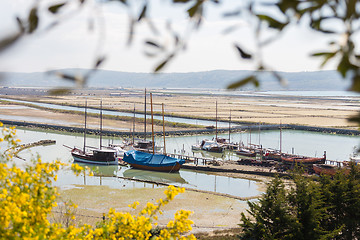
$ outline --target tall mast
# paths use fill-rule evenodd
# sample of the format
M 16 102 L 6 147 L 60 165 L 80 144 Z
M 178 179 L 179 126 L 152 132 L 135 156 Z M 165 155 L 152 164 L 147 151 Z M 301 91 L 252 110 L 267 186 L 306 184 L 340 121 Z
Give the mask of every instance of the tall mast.
M 280 153 L 282 153 L 282 124 L 280 120 Z
M 135 102 L 134 104 L 133 119 L 133 127 L 132 138 L 132 142 L 134 145 L 134 140 L 135 126 Z
M 163 133 L 164 145 L 164 149 L 163 154 L 166 155 L 166 151 L 165 136 L 165 128 L 164 113 L 164 105 L 162 102 L 162 108 L 163 122 Z
M 100 108 L 100 149 L 102 149 L 102 124 L 103 126 L 102 121 L 102 99 L 101 97 Z
M 85 115 L 84 126 L 85 124 L 84 129 L 84 142 L 83 151 L 85 154 L 86 142 L 86 134 L 87 130 L 86 125 L 87 127 L 87 121 L 86 123 L 87 119 L 87 99 L 86 97 L 85 108 Z
M 260 141 L 261 134 L 260 136 L 261 130 L 261 122 L 259 122 L 259 147 L 261 144 L 261 139 Z
M 145 98 L 144 105 L 144 139 L 146 142 L 146 124 L 147 126 L 146 122 L 147 118 L 146 105 L 146 89 L 145 87 L 145 91 L 144 98 Z
M 216 103 L 216 136 L 215 140 L 217 143 L 217 100 Z
M 229 122 L 229 144 L 231 141 L 231 110 L 230 108 Z
M 251 126 L 249 126 L 249 143 L 251 149 Z
M 153 108 L 152 97 L 152 93 L 150 93 L 151 107 L 151 114 L 152 130 L 152 140 L 153 154 L 155 154 L 154 138 L 154 131 L 153 116 Z

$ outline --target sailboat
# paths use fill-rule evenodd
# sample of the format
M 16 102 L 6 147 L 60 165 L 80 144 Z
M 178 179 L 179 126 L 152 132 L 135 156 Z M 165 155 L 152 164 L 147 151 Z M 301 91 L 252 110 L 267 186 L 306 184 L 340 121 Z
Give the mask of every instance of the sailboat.
M 123 161 L 128 163 L 131 167 L 139 169 L 156 171 L 169 172 L 176 172 L 180 170 L 181 165 L 185 163 L 185 160 L 176 158 L 170 157 L 166 155 L 165 142 L 164 143 L 164 154 L 155 153 L 154 142 L 154 137 L 153 114 L 152 99 L 152 95 L 150 92 L 151 104 L 151 108 L 152 130 L 152 142 L 153 146 L 152 147 L 153 153 L 146 152 L 134 150 L 129 151 L 124 153 Z M 165 130 L 164 132 L 164 140 L 165 138 Z M 163 127 L 164 130 L 164 124 Z
M 74 147 L 71 151 L 72 156 L 75 162 L 94 164 L 101 165 L 116 165 L 118 164 L 118 160 L 116 156 L 116 150 L 114 149 L 103 149 L 102 146 L 102 103 L 101 101 L 100 116 L 100 144 L 99 148 L 93 148 L 92 150 L 88 151 L 86 149 L 86 134 L 87 130 L 86 126 L 87 110 L 87 102 L 86 100 L 85 107 L 85 115 L 84 140 L 84 144 L 83 149 L 76 147 Z
M 216 103 L 216 128 L 215 132 L 216 132 L 215 140 L 209 140 L 205 139 L 201 142 L 200 146 L 202 150 L 211 152 L 222 153 L 224 150 L 223 145 L 218 142 L 217 125 L 217 100 Z

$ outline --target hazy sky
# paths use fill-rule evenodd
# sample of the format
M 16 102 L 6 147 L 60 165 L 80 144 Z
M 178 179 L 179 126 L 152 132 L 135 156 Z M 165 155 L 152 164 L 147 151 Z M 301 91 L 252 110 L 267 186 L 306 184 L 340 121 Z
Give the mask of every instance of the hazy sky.
M 58 26 L 50 31 L 41 31 L 24 39 L 14 47 L 0 54 L 0 71 L 20 71 L 29 72 L 44 71 L 63 68 L 91 68 L 97 55 L 106 55 L 106 61 L 101 68 L 109 70 L 132 72 L 150 72 L 165 58 L 161 57 L 153 58 L 145 56 L 144 52 L 149 50 L 144 45 L 144 40 L 158 40 L 166 46 L 171 47 L 173 40 L 165 30 L 166 22 L 171 19 L 173 30 L 183 35 L 189 28 L 186 13 L 182 5 L 172 6 L 165 0 L 152 0 L 149 12 L 151 19 L 160 31 L 160 36 L 154 36 L 146 23 L 136 27 L 133 44 L 129 47 L 126 43 L 128 38 L 129 22 L 128 12 L 119 3 L 89 4 L 77 14 L 65 20 Z M 163 71 L 168 72 L 192 72 L 222 69 L 235 70 L 247 70 L 256 68 L 254 63 L 240 59 L 234 47 L 235 42 L 251 53 L 256 49 L 252 24 L 239 18 L 223 18 L 222 13 L 232 11 L 246 1 L 230 0 L 224 0 L 222 4 L 218 6 L 211 4 L 205 10 L 205 16 L 200 30 L 191 32 L 186 50 L 180 53 Z M 288 28 L 279 40 L 265 48 L 262 53 L 267 66 L 280 71 L 312 71 L 319 70 L 320 61 L 310 60 L 307 56 L 316 50 L 325 50 L 328 39 L 324 39 L 303 26 Z M 29 0 L 1 0 L 0 5 L 0 38 L 16 29 L 15 16 L 26 17 L 25 13 L 29 6 Z M 48 13 L 42 13 L 41 30 L 55 18 Z M 236 31 L 228 35 L 221 34 L 225 29 L 235 24 L 241 27 Z M 139 14 L 139 8 L 133 7 L 130 12 L 135 16 Z M 94 30 L 89 31 L 89 23 L 92 19 Z M 334 64 L 330 64 L 326 69 L 332 69 Z M 133 1 L 140 3 L 144 1 Z

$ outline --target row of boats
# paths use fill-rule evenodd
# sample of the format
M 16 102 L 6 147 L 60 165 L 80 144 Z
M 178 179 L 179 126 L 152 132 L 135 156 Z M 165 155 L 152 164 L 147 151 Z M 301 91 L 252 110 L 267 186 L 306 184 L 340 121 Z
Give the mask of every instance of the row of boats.
M 309 157 L 292 154 L 283 153 L 279 150 L 272 149 L 268 148 L 264 148 L 260 145 L 250 144 L 246 147 L 244 143 L 229 143 L 226 139 L 222 138 L 217 138 L 212 140 L 202 140 L 200 144 L 192 145 L 192 151 L 204 151 L 221 153 L 226 150 L 232 151 L 238 155 L 241 158 L 281 161 L 285 163 L 294 164 L 294 163 L 301 164 L 321 164 L 325 163 L 326 159 L 326 151 L 322 157 Z

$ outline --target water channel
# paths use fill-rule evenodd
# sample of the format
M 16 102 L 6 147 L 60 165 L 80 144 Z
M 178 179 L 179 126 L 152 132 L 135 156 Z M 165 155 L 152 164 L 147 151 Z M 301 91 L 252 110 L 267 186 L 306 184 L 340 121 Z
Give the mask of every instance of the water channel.
M 0 98 L 0 100 L 8 101 L 18 103 L 31 104 L 35 106 L 43 107 L 52 109 L 63 110 L 79 111 L 83 112 L 85 108 L 81 107 L 68 106 L 46 103 L 42 103 L 29 101 L 19 100 L 12 99 Z M 215 126 L 216 122 L 214 121 L 196 119 L 190 119 L 186 118 L 176 117 L 165 116 L 165 121 L 180 123 L 183 123 L 206 126 Z M 102 110 L 103 114 L 106 115 L 117 116 L 121 116 L 134 117 L 134 113 L 127 112 L 123 112 L 107 110 Z M 229 122 L 218 121 L 217 123 L 218 127 L 224 128 L 229 126 Z M 92 113 L 99 114 L 99 109 L 88 108 L 86 112 Z M 135 113 L 135 118 L 144 118 L 144 114 Z M 162 120 L 162 116 L 154 116 L 154 119 Z M 151 118 L 150 114 L 147 114 L 147 119 Z M 53 124 L 62 124 L 60 123 L 53 122 Z M 232 123 L 232 126 L 239 124 Z M 22 119 L 26 121 L 28 119 Z M 46 120 L 44 119 L 43 124 Z M 215 117 L 215 112 L 214 115 Z
M 122 166 L 111 166 L 95 167 L 91 166 L 95 172 L 95 176 L 89 177 L 75 176 L 70 169 L 61 170 L 56 185 L 62 188 L 72 188 L 76 185 L 106 185 L 117 189 L 128 188 L 136 189 L 139 188 L 156 188 L 156 185 L 152 184 L 121 179 L 117 177 L 123 177 L 154 181 L 167 183 L 185 187 L 228 194 L 236 196 L 245 197 L 255 196 L 260 194 L 257 183 L 251 180 L 234 178 L 214 175 L 182 169 L 177 173 L 173 174 L 152 172 L 132 169 Z M 284 152 L 293 152 L 304 155 L 311 156 L 319 156 L 323 154 L 323 150 L 327 152 L 328 159 L 340 161 L 347 160 L 354 150 L 359 144 L 359 137 L 353 136 L 326 134 L 310 132 L 290 130 L 286 130 L 282 132 L 283 145 L 282 148 Z M 35 147 L 21 152 L 20 156 L 27 159 L 40 155 L 43 161 L 52 161 L 59 158 L 62 162 L 71 163 L 73 161 L 69 149 L 62 145 L 82 147 L 83 143 L 83 134 L 63 133 L 53 132 L 49 131 L 31 130 L 23 128 L 18 128 L 17 135 L 22 141 L 22 143 L 28 143 L 46 139 L 57 140 L 55 145 Z M 239 159 L 233 152 L 226 152 L 223 154 L 212 154 L 205 152 L 191 152 L 191 145 L 202 139 L 206 138 L 210 139 L 215 136 L 209 135 L 202 135 L 200 136 L 190 136 L 168 137 L 166 140 L 166 149 L 168 153 L 181 152 L 185 154 L 217 158 L 225 161 L 230 159 L 235 160 Z M 250 137 L 252 143 L 261 144 L 265 147 L 279 148 L 279 131 L 263 131 L 250 134 L 245 132 L 231 135 L 232 141 L 242 141 L 246 143 L 250 141 Z M 99 146 L 99 138 L 96 136 L 88 136 L 87 141 L 87 146 Z M 103 137 L 103 146 L 111 142 L 120 143 L 123 139 L 115 138 Z M 162 145 L 162 137 L 155 140 L 158 145 Z M 228 134 L 221 134 L 220 137 L 228 137 Z M 21 160 L 15 160 L 20 164 L 25 163 Z M 3 150 L 6 147 L 1 146 Z

